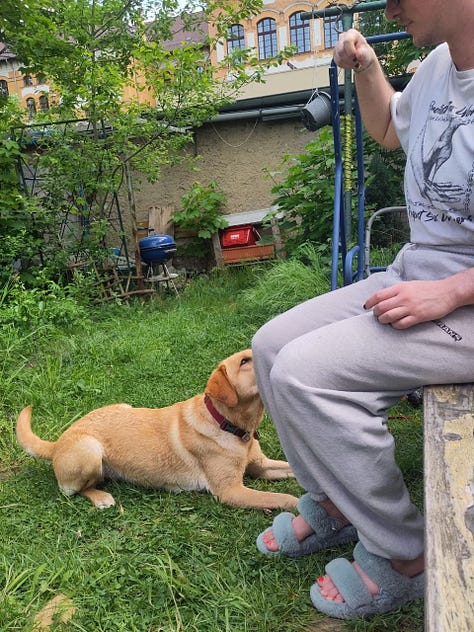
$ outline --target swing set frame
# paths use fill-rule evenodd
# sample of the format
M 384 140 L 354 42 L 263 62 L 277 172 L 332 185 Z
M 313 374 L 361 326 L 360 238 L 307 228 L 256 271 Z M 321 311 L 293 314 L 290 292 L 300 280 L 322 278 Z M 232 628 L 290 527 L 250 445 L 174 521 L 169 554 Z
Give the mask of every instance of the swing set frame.
M 357 208 L 355 226 L 355 244 L 351 247 L 353 227 L 352 208 L 352 193 L 349 187 L 345 186 L 346 178 L 350 178 L 352 163 L 346 146 L 352 144 L 350 133 L 341 134 L 341 114 L 337 65 L 332 61 L 329 70 L 331 110 L 331 123 L 333 131 L 335 160 L 334 201 L 331 263 L 331 290 L 337 289 L 340 277 L 344 285 L 360 280 L 367 274 L 366 249 L 365 203 L 365 182 L 363 136 L 363 126 L 356 93 L 353 86 L 352 70 L 344 70 L 343 109 L 344 116 L 350 117 L 354 116 L 355 122 L 357 198 Z M 385 9 L 386 0 L 369 2 L 361 2 L 350 6 L 338 5 L 301 14 L 301 20 L 341 16 L 344 31 L 352 28 L 355 13 Z M 405 32 L 397 32 L 366 37 L 370 44 L 406 39 L 412 36 Z

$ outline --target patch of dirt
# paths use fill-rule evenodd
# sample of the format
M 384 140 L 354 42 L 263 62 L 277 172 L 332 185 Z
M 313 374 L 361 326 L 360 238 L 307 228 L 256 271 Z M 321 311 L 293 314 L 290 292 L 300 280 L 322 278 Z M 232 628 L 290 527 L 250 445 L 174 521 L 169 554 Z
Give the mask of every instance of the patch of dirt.
M 305 632 L 347 632 L 347 628 L 346 624 L 342 621 L 337 620 L 328 618 L 327 620 L 320 621 L 316 622 L 305 629 Z
M 37 613 L 34 619 L 34 628 L 35 632 L 47 632 L 53 624 L 65 623 L 71 618 L 75 611 L 75 609 L 70 599 L 62 594 L 58 594 L 43 607 L 41 611 Z
M 20 471 L 21 467 L 21 465 L 19 464 L 15 464 L 9 467 L 0 467 L 0 481 L 5 481 L 9 479 L 16 472 Z

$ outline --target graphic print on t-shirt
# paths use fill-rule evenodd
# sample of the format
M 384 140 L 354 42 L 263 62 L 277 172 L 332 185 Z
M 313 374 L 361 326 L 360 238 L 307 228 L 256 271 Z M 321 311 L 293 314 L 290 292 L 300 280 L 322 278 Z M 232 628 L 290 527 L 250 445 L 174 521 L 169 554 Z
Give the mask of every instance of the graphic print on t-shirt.
M 427 120 L 411 149 L 407 175 L 412 177 L 416 184 L 418 199 L 407 199 L 411 221 L 438 222 L 455 222 L 460 225 L 466 221 L 472 222 L 472 191 L 474 176 L 474 127 L 474 106 L 458 108 L 452 103 L 437 103 L 434 99 L 430 104 Z M 452 152 L 456 144 L 456 152 Z

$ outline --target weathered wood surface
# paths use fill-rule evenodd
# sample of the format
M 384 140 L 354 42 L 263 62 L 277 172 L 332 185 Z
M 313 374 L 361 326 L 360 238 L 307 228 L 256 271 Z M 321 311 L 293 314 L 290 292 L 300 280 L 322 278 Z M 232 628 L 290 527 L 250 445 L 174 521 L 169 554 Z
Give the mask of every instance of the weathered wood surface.
M 174 236 L 174 225 L 172 217 L 174 210 L 174 208 L 170 206 L 161 207 L 155 206 L 150 206 L 148 212 L 148 233 L 163 234 Z
M 426 571 L 425 632 L 474 632 L 474 384 L 432 386 L 424 388 L 424 448 L 426 539 Z

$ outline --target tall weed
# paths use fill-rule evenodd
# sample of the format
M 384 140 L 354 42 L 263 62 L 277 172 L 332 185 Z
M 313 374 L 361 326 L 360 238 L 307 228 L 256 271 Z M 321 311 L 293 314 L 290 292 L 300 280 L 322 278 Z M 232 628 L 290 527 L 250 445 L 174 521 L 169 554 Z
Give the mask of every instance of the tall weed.
M 21 401 L 30 399 L 31 386 L 38 374 L 40 365 L 44 368 L 47 363 L 41 361 L 42 352 L 49 353 L 53 357 L 58 354 L 65 341 L 68 346 L 72 345 L 70 334 L 76 331 L 86 323 L 90 322 L 90 316 L 85 307 L 78 304 L 74 297 L 70 296 L 67 289 L 52 282 L 47 283 L 46 289 L 33 288 L 26 290 L 21 281 L 14 279 L 7 282 L 0 291 L 0 411 L 16 410 Z M 3 433 L 0 439 L 0 447 L 11 438 Z M 55 349 L 49 348 L 51 344 Z
M 248 318 L 260 324 L 302 302 L 330 290 L 330 273 L 322 251 L 311 244 L 304 244 L 297 249 L 294 257 L 279 261 L 258 277 L 254 285 L 243 291 L 243 299 L 240 304 L 240 309 L 245 310 Z

